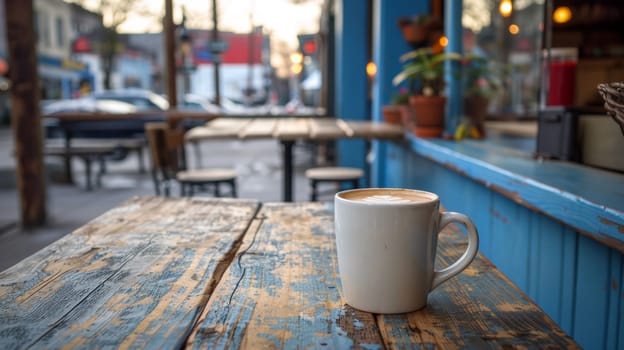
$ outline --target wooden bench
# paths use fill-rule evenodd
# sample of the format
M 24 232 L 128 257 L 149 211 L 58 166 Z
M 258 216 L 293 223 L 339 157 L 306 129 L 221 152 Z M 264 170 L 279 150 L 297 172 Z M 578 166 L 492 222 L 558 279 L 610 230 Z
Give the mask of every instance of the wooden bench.
M 93 187 L 92 174 L 92 164 L 94 161 L 99 163 L 99 169 L 95 183 L 99 187 L 101 184 L 101 176 L 106 173 L 106 162 L 107 158 L 119 158 L 121 153 L 132 151 L 137 153 L 138 157 L 140 173 L 145 173 L 143 150 L 145 143 L 144 139 L 137 138 L 135 139 L 73 139 L 69 147 L 61 140 L 48 140 L 45 145 L 44 150 L 44 155 L 62 157 L 68 161 L 73 157 L 77 157 L 83 161 L 85 167 L 86 189 L 90 191 Z M 66 174 L 70 178 L 71 174 Z M 123 154 L 121 158 L 126 157 Z
M 112 145 L 98 145 L 72 146 L 68 148 L 63 145 L 46 145 L 44 148 L 44 155 L 49 156 L 59 156 L 65 158 L 77 157 L 83 161 L 85 167 L 86 189 L 88 190 L 92 190 L 92 162 L 96 161 L 100 164 L 100 168 L 96 178 L 96 185 L 101 186 L 101 177 L 105 171 L 105 156 L 113 155 L 117 147 Z

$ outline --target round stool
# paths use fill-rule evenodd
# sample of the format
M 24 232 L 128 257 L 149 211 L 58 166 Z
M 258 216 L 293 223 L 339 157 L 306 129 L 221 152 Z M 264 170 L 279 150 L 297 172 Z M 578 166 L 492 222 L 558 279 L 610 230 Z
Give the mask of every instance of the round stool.
M 311 190 L 310 201 L 316 201 L 318 196 L 318 184 L 322 182 L 350 182 L 353 188 L 358 188 L 359 179 L 363 177 L 364 173 L 361 169 L 346 167 L 319 167 L 317 168 L 313 168 L 306 170 L 305 175 L 310 181 Z

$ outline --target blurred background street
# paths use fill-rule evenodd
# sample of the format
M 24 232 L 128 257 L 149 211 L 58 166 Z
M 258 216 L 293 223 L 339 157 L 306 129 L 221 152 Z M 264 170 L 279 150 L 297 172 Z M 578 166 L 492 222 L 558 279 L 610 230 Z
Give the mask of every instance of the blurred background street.
M 74 169 L 75 184 L 60 183 L 56 180 L 62 171 L 61 160 L 46 156 L 48 216 L 50 219 L 46 226 L 36 229 L 25 231 L 19 228 L 19 201 L 15 183 L 14 147 L 10 128 L 0 128 L 0 272 L 43 247 L 69 233 L 101 214 L 134 196 L 149 196 L 155 194 L 152 180 L 148 172 L 140 174 L 138 170 L 138 157 L 132 152 L 123 161 L 107 161 L 108 171 L 103 177 L 101 187 L 88 191 L 84 188 L 85 177 L 83 164 L 77 160 L 73 165 Z M 238 173 L 237 184 L 240 198 L 252 198 L 267 202 L 281 201 L 281 151 L 279 143 L 273 140 L 258 140 L 256 141 L 213 141 L 201 143 L 202 165 L 209 167 L 234 167 Z M 298 145 L 295 149 L 295 182 L 294 201 L 303 201 L 308 199 L 308 184 L 303 174 L 305 167 L 309 165 L 313 153 L 309 147 Z M 195 160 L 195 154 L 193 148 L 189 146 L 187 152 L 192 167 Z M 145 166 L 149 169 L 149 155 L 145 148 Z M 172 195 L 179 196 L 178 188 L 174 187 Z M 210 196 L 205 193 L 197 193 L 196 196 Z

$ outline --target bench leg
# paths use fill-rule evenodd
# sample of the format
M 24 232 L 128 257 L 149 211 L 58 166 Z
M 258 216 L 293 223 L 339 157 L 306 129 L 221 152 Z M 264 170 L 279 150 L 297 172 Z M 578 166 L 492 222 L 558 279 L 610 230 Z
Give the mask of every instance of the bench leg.
M 98 188 L 101 187 L 102 183 L 101 179 L 106 172 L 107 171 L 106 167 L 105 156 L 101 155 L 96 158 L 98 158 L 99 166 L 99 171 L 96 177 L 96 185 Z
M 64 165 L 64 169 L 66 178 L 66 182 L 72 184 L 73 182 L 72 160 L 70 155 L 69 154 L 69 150 L 71 146 L 71 133 L 67 131 L 65 132 L 64 141 L 64 146 L 66 151 L 65 153 L 67 154 L 63 157 Z
M 220 183 L 218 182 L 217 181 L 214 185 L 214 193 L 215 197 L 221 197 L 220 190 Z
M 163 180 L 164 186 L 164 196 L 169 197 L 170 195 L 170 180 L 166 179 L 167 180 Z
M 318 184 L 316 180 L 311 180 L 310 185 L 311 185 L 310 190 L 311 190 L 310 199 L 312 201 L 316 201 L 317 199 L 317 186 Z
M 160 183 L 158 179 L 158 175 L 156 171 L 151 171 L 151 174 L 155 190 L 155 194 L 159 197 L 161 193 L 160 188 Z
M 139 172 L 140 174 L 144 174 L 146 171 L 146 169 L 144 163 L 144 158 L 143 147 L 139 147 L 137 150 L 138 159 L 139 165 Z
M 187 196 L 190 197 L 194 196 L 195 190 L 195 184 L 191 184 L 193 183 L 189 184 L 188 183 L 188 187 L 186 193 Z
M 86 189 L 87 191 L 91 191 L 93 189 L 92 185 L 91 176 L 92 172 L 91 165 L 91 157 L 87 156 L 83 157 L 83 159 L 85 166 L 85 175 Z
M 232 197 L 235 198 L 237 197 L 236 181 L 235 180 L 231 180 L 230 182 L 231 190 Z

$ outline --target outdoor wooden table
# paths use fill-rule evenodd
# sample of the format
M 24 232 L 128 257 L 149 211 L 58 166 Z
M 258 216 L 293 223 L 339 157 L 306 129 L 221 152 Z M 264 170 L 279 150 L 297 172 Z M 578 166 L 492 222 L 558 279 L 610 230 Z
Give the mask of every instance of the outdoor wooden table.
M 380 140 L 395 140 L 403 138 L 404 130 L 401 126 L 382 122 L 350 121 L 328 117 L 306 118 L 221 118 L 210 121 L 206 125 L 193 128 L 187 132 L 185 138 L 187 142 L 197 142 L 206 140 L 229 139 L 249 140 L 254 139 L 277 139 L 283 147 L 282 158 L 283 177 L 282 194 L 282 199 L 287 202 L 293 201 L 293 154 L 292 150 L 295 142 L 299 140 L 317 141 L 324 140 L 335 140 L 343 138 L 361 138 L 369 140 L 375 139 Z
M 131 199 L 0 274 L 0 348 L 240 348 L 337 348 L 476 347 L 579 348 L 549 317 L 481 255 L 464 272 L 433 291 L 425 308 L 412 313 L 391 315 L 373 314 L 350 308 L 341 297 L 333 225 L 333 206 L 329 203 L 278 203 L 262 204 L 252 200 L 232 199 L 201 199 L 151 197 Z M 463 250 L 465 239 L 458 229 L 450 225 L 440 235 L 438 264 L 453 261 Z

